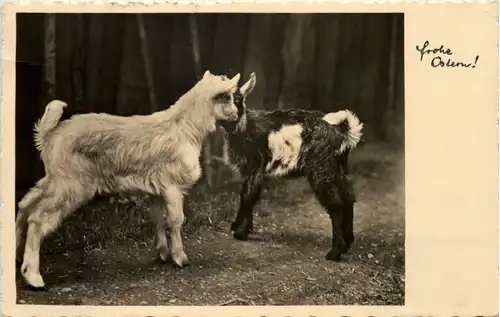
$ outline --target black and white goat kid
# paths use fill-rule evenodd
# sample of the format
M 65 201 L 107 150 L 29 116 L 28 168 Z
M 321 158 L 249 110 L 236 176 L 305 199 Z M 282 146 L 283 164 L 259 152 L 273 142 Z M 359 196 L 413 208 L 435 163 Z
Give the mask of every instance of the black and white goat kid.
M 244 179 L 240 195 L 240 204 L 237 216 L 231 227 L 235 239 L 246 240 L 253 229 L 253 209 L 260 196 L 264 179 L 268 176 L 286 178 L 306 177 L 319 202 L 327 211 L 331 219 L 333 233 L 331 249 L 325 257 L 329 260 L 340 261 L 342 254 L 347 252 L 354 240 L 353 227 L 353 207 L 355 200 L 353 184 L 348 165 L 348 155 L 360 141 L 363 125 L 352 112 L 345 110 L 326 114 L 320 111 L 292 109 L 267 111 L 263 110 L 251 110 L 246 108 L 245 99 L 254 89 L 256 82 L 256 74 L 252 73 L 249 80 L 233 94 L 239 117 L 236 122 L 218 122 L 223 127 L 225 140 L 224 149 L 232 170 L 240 172 Z

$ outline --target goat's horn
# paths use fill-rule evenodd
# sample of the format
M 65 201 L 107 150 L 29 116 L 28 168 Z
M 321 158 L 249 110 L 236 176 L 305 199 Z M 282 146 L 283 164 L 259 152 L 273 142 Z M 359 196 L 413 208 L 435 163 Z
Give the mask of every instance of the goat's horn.
M 239 81 L 240 77 L 240 73 L 238 73 L 238 74 L 234 76 L 231 80 L 232 85 L 233 84 L 237 84 Z

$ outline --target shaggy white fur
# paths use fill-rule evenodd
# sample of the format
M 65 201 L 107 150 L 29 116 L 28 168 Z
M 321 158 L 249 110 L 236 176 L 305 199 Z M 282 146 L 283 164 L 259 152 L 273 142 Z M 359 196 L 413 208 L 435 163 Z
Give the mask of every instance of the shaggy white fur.
M 207 134 L 215 130 L 216 120 L 234 121 L 239 117 L 232 93 L 236 90 L 240 75 L 236 75 L 233 79 L 214 75 L 207 71 L 199 82 L 168 109 L 148 115 L 123 117 L 100 113 L 77 115 L 63 122 L 59 122 L 66 103 L 55 100 L 48 104 L 44 114 L 35 127 L 34 139 L 45 167 L 46 175 L 26 195 L 19 204 L 19 210 L 16 221 L 16 248 L 19 256 L 26 235 L 21 271 L 27 283 L 34 287 L 43 287 L 44 283 L 39 271 L 39 249 L 44 237 L 58 227 L 62 220 L 88 201 L 97 193 L 130 192 L 141 192 L 153 196 L 151 215 L 156 224 L 155 247 L 161 260 L 167 260 L 170 255 L 177 265 L 182 266 L 188 263 L 181 237 L 181 229 L 184 217 L 182 208 L 184 193 L 199 180 L 202 172 L 199 161 L 202 145 Z M 169 228 L 171 243 L 170 252 L 164 230 L 165 221 Z
M 280 176 L 285 175 L 296 168 L 299 158 L 301 148 L 302 140 L 301 134 L 304 128 L 299 124 L 295 125 L 284 125 L 278 131 L 270 133 L 268 137 L 269 148 L 272 154 L 272 159 L 266 166 L 266 173 L 273 176 Z M 275 162 L 280 162 L 276 168 L 271 169 Z

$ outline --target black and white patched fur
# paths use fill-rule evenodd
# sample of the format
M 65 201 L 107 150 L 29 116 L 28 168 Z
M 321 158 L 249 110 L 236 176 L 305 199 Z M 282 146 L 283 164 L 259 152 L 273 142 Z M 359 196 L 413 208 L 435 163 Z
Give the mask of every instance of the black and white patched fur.
M 240 195 L 240 206 L 236 219 L 231 226 L 234 238 L 247 241 L 249 233 L 253 230 L 253 208 L 259 199 L 264 179 L 268 177 L 291 178 L 306 177 L 319 201 L 330 216 L 333 230 L 332 247 L 325 258 L 332 260 L 339 261 L 342 253 L 346 253 L 354 240 L 353 227 L 353 206 L 355 199 L 353 184 L 348 165 L 348 155 L 357 145 L 361 138 L 363 125 L 352 111 L 346 110 L 326 114 L 320 111 L 293 109 L 266 111 L 246 109 L 245 99 L 254 89 L 256 82 L 256 74 L 252 73 L 249 80 L 234 93 L 234 102 L 238 109 L 238 120 L 234 122 L 218 122 L 223 127 L 225 142 L 224 147 L 225 155 L 229 160 L 228 164 L 235 171 L 240 172 L 244 179 Z

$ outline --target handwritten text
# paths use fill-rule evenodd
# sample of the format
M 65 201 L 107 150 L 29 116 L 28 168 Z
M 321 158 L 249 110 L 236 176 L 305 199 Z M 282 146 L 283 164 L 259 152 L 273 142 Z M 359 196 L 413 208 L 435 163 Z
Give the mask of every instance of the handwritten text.
M 455 61 L 450 58 L 454 53 L 450 48 L 446 48 L 442 45 L 434 48 L 430 47 L 429 41 L 425 41 L 422 46 L 416 46 L 416 50 L 420 53 L 420 61 L 423 61 L 425 56 L 432 55 L 439 55 L 435 56 L 430 60 L 429 65 L 434 68 L 475 68 L 478 62 L 479 56 L 476 56 L 474 62 Z

